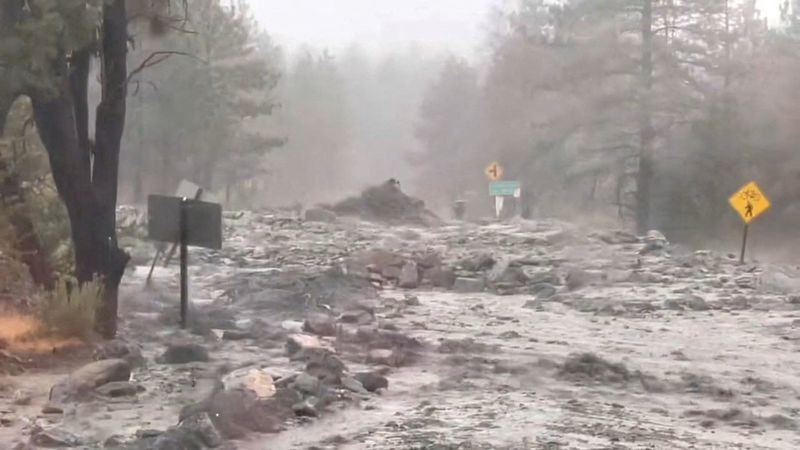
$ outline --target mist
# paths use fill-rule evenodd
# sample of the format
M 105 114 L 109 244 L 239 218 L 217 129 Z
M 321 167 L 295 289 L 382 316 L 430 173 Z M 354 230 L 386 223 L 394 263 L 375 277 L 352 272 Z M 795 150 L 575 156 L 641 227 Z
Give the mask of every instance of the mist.
M 0 5 L 0 286 L 0 442 L 13 449 L 48 447 L 139 449 L 393 449 L 800 448 L 797 351 L 800 298 L 797 225 L 800 221 L 800 0 L 1 0 Z
M 483 169 L 494 160 L 505 168 L 505 179 L 521 181 L 524 190 L 518 209 L 536 217 L 555 217 L 663 231 L 674 239 L 709 239 L 738 226 L 726 197 L 751 178 L 763 183 L 779 205 L 762 226 L 778 228 L 798 214 L 788 197 L 800 181 L 794 155 L 793 99 L 796 20 L 792 12 L 763 1 L 717 2 L 689 1 L 673 6 L 652 3 L 647 41 L 643 41 L 642 14 L 620 2 L 478 1 L 431 5 L 351 2 L 307 5 L 309 11 L 272 2 L 236 3 L 235 7 L 204 0 L 208 7 L 192 17 L 197 34 L 171 34 L 141 40 L 132 57 L 140 62 L 157 50 L 182 52 L 136 75 L 124 143 L 139 150 L 123 154 L 121 191 L 126 200 L 141 204 L 146 192 L 171 193 L 183 177 L 216 192 L 232 209 L 332 203 L 392 177 L 401 181 L 403 190 L 424 200 L 437 213 L 449 216 L 454 200 L 466 201 L 468 218 L 493 214 Z M 724 178 L 707 175 L 724 169 Z

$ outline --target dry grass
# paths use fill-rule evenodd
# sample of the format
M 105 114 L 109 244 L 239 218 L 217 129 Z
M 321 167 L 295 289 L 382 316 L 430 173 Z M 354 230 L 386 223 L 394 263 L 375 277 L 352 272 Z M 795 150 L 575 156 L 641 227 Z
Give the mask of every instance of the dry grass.
M 40 337 L 45 336 L 65 339 L 72 338 L 87 339 L 91 337 L 94 329 L 96 312 L 102 300 L 103 287 L 101 282 L 97 281 L 85 283 L 81 287 L 75 279 L 62 278 L 54 291 L 45 295 L 38 306 L 36 315 L 42 327 L 34 333 Z

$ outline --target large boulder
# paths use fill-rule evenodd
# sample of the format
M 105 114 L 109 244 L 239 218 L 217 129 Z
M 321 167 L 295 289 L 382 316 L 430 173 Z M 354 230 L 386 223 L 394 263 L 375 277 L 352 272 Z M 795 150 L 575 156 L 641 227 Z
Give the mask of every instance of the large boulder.
M 96 361 L 112 359 L 125 359 L 133 367 L 142 367 L 146 362 L 139 347 L 133 344 L 127 343 L 121 340 L 112 340 L 98 345 L 94 352 L 93 357 Z
M 249 390 L 255 395 L 258 400 L 265 400 L 275 396 L 276 390 L 273 378 L 269 373 L 262 369 L 250 368 L 246 368 L 232 372 L 224 377 L 222 381 L 227 389 Z
M 245 437 L 249 432 L 274 433 L 281 431 L 284 427 L 284 422 L 295 414 L 291 407 L 302 400 L 297 392 L 292 389 L 283 388 L 277 390 L 275 395 L 267 401 L 260 400 L 249 390 L 228 389 L 218 392 L 211 401 L 208 413 L 215 427 L 227 439 L 239 439 Z
M 73 448 L 81 446 L 82 444 L 81 440 L 76 436 L 66 431 L 55 428 L 47 430 L 40 429 L 35 431 L 31 436 L 30 443 L 37 448 Z
M 375 392 L 381 389 L 388 389 L 389 382 L 387 378 L 377 372 L 365 372 L 363 373 L 359 373 L 354 376 L 355 379 L 360 382 L 367 391 L 371 392 Z
M 129 381 L 131 374 L 131 368 L 129 362 L 123 359 L 108 359 L 88 364 L 70 374 L 51 388 L 49 398 L 50 402 L 58 404 L 73 401 L 80 401 L 85 399 L 93 393 L 96 388 L 110 382 Z

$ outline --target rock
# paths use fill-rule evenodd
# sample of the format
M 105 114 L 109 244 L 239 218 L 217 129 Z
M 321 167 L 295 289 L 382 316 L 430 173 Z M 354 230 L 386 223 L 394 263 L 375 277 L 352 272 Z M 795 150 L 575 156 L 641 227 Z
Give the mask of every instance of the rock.
M 293 334 L 288 337 L 286 344 L 287 354 L 291 357 L 301 352 L 308 353 L 324 349 L 324 348 L 320 340 L 315 336 L 304 334 Z
M 407 306 L 413 307 L 422 305 L 421 304 L 421 303 L 418 296 L 407 294 L 406 294 L 403 300 L 403 303 Z M 384 323 L 381 328 L 389 329 L 388 326 L 389 324 Z
M 209 414 L 205 412 L 193 415 L 180 421 L 178 427 L 189 431 L 199 438 L 200 441 L 206 446 L 212 448 L 218 447 L 222 444 L 223 438 L 212 422 Z
M 143 387 L 127 381 L 121 381 L 119 382 L 113 382 L 107 383 L 97 388 L 96 391 L 98 394 L 113 398 L 125 396 L 134 396 L 145 389 Z
M 318 378 L 307 373 L 303 372 L 298 375 L 295 379 L 291 386 L 291 387 L 299 392 L 312 395 L 318 395 L 320 388 L 320 383 Z
M 314 398 L 312 397 L 296 404 L 292 406 L 293 411 L 297 417 L 318 417 L 318 413 L 316 409 L 316 403 Z
M 49 430 L 39 430 L 33 433 L 30 440 L 31 444 L 38 447 L 49 448 L 78 447 L 83 444 L 77 436 L 65 431 L 57 429 L 51 429 Z
M 291 412 L 287 413 L 271 400 L 266 402 L 259 402 L 252 393 L 242 390 L 230 390 L 226 389 L 215 394 L 210 403 L 208 414 L 217 430 L 227 439 L 239 439 L 244 437 L 250 432 L 274 433 L 281 430 L 284 420 Z
M 616 304 L 605 304 L 595 312 L 599 315 L 610 316 L 615 316 L 613 317 L 624 316 L 628 312 L 626 308 L 622 305 Z
M 335 223 L 337 220 L 337 215 L 333 212 L 326 209 L 320 208 L 311 208 L 305 211 L 305 220 L 310 222 L 314 222 Z
M 32 394 L 28 390 L 24 389 L 18 389 L 13 392 L 12 398 L 12 404 L 20 406 L 29 405 L 32 398 Z
M 476 256 L 470 259 L 462 260 L 460 263 L 461 268 L 467 271 L 474 272 L 481 272 L 490 270 L 495 266 L 496 260 L 490 255 L 492 254 L 484 253 Z
M 604 242 L 608 244 L 634 244 L 640 241 L 638 237 L 626 231 L 617 230 L 603 233 L 597 235 L 597 238 Z
M 142 355 L 141 350 L 133 344 L 130 344 L 118 339 L 117 339 L 98 345 L 93 354 L 93 359 L 97 361 L 112 359 L 124 359 L 134 368 L 145 366 L 145 359 Z
M 492 273 L 491 277 L 491 281 L 496 284 L 500 284 L 514 286 L 521 286 L 526 284 L 529 280 L 529 279 L 522 269 L 514 266 L 506 265 L 502 270 Z
M 387 378 L 375 372 L 365 372 L 363 373 L 359 373 L 354 376 L 355 379 L 360 382 L 367 391 L 371 392 L 375 392 L 381 389 L 388 389 L 389 382 Z
M 333 211 L 340 215 L 353 216 L 358 216 L 366 220 L 370 220 L 393 224 L 409 224 L 427 226 L 434 226 L 440 224 L 441 220 L 432 212 L 426 209 L 423 201 L 409 196 L 402 192 L 397 181 L 392 179 L 378 186 L 371 187 L 363 191 L 359 197 L 353 197 L 343 200 L 332 207 Z
M 483 292 L 485 288 L 485 283 L 483 279 L 473 278 L 457 277 L 454 283 L 453 289 L 455 292 L 464 293 Z
M 668 299 L 664 301 L 664 303 L 663 307 L 668 310 L 672 310 L 681 311 L 684 309 L 682 303 L 677 300 L 673 299 Z
M 386 280 L 399 282 L 399 280 L 402 274 L 402 266 L 388 266 L 383 268 L 380 272 L 381 277 Z
M 249 368 L 234 371 L 224 377 L 222 381 L 226 389 L 246 389 L 252 391 L 258 400 L 265 400 L 273 397 L 276 393 L 276 389 L 273 378 L 268 372 L 262 369 Z
M 702 297 L 695 295 L 691 295 L 686 299 L 685 303 L 687 307 L 695 311 L 706 311 L 710 309 L 709 305 L 706 302 Z
M 343 387 L 355 393 L 362 394 L 368 394 L 369 391 L 362 385 L 362 383 L 355 378 L 350 376 L 342 376 L 341 379 L 341 383 Z
M 336 355 L 331 352 L 319 352 L 309 357 L 306 367 L 306 372 L 320 379 L 338 384 L 341 376 L 346 370 L 346 365 Z
M 86 365 L 72 373 L 51 388 L 49 398 L 50 402 L 61 403 L 83 400 L 87 396 L 96 388 L 107 383 L 117 381 L 126 381 L 130 380 L 131 370 L 130 364 L 126 360 L 120 359 L 111 359 L 94 362 Z
M 47 403 L 42 409 L 42 413 L 45 414 L 63 414 L 63 409 L 59 406 Z
M 113 449 L 119 448 L 124 446 L 125 440 L 123 436 L 117 435 L 112 435 L 106 439 L 103 443 L 103 448 L 115 448 Z
M 405 357 L 401 350 L 395 349 L 374 349 L 368 352 L 367 359 L 367 363 L 377 364 L 395 367 L 399 367 L 403 364 Z
M 227 341 L 236 341 L 248 339 L 252 339 L 253 337 L 252 333 L 242 330 L 225 330 L 222 334 L 221 339 Z
M 126 450 L 205 450 L 206 446 L 196 431 L 188 428 L 179 427 L 170 428 L 164 432 L 145 433 L 144 436 L 137 432 L 139 440 L 122 448 Z
M 357 324 L 361 325 L 368 324 L 373 322 L 375 318 L 374 312 L 369 311 L 364 309 L 359 309 L 343 312 L 339 318 L 339 322 L 350 324 Z
M 194 362 L 208 362 L 210 359 L 207 349 L 201 345 L 192 343 L 182 343 L 178 344 L 171 344 L 164 352 L 159 361 L 164 364 L 184 364 Z
M 189 393 L 189 404 L 183 407 L 179 414 L 179 421 L 196 414 L 208 411 L 211 402 L 213 398 L 217 393 L 222 391 L 225 387 L 223 383 L 219 378 L 213 377 L 204 377 L 195 379 L 193 389 Z
M 582 288 L 602 281 L 606 279 L 606 275 L 602 272 L 596 271 L 589 271 L 578 268 L 572 268 L 567 273 L 565 279 L 566 287 L 571 291 L 577 290 Z
M 560 377 L 573 381 L 582 381 L 589 380 L 598 381 L 606 383 L 619 383 L 629 381 L 633 376 L 623 363 L 612 363 L 592 353 L 569 354 L 567 359 L 563 364 L 559 372 Z
M 439 253 L 432 251 L 428 251 L 421 254 L 417 254 L 414 256 L 414 260 L 420 268 L 425 270 L 432 269 L 437 267 L 441 267 L 442 263 L 442 259 Z
M 452 289 L 456 281 L 456 275 L 452 270 L 448 268 L 436 267 L 427 272 L 427 277 L 433 286 L 446 289 Z
M 336 324 L 334 318 L 324 315 L 314 315 L 314 316 L 307 318 L 303 325 L 303 331 L 318 335 L 319 336 L 335 336 L 337 331 Z
M 538 272 L 533 274 L 529 278 L 529 284 L 533 285 L 540 284 L 550 284 L 554 286 L 558 286 L 562 284 L 560 277 L 556 271 L 552 270 L 550 271 Z
M 400 288 L 407 289 L 416 289 L 419 285 L 419 272 L 417 263 L 413 261 L 407 261 L 403 266 L 398 280 L 398 284 Z
M 530 288 L 532 294 L 536 296 L 537 299 L 542 300 L 549 299 L 553 297 L 557 294 L 557 288 L 549 283 L 538 283 Z
M 656 230 L 650 230 L 647 234 L 643 239 L 645 246 L 641 249 L 640 254 L 645 254 L 654 252 L 666 249 L 668 245 L 668 242 L 665 236 L 660 232 Z

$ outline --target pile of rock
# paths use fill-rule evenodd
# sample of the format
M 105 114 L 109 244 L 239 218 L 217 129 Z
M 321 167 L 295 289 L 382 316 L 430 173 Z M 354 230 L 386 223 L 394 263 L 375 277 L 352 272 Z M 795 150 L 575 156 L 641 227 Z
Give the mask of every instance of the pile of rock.
M 421 287 L 433 287 L 451 289 L 455 283 L 455 275 L 451 269 L 447 267 L 438 253 L 431 251 L 411 252 L 405 253 L 380 249 L 374 249 L 363 252 L 347 261 L 346 266 L 349 273 L 366 276 L 373 285 L 380 289 L 391 287 L 397 287 L 403 289 L 415 289 Z
M 380 185 L 368 188 L 362 192 L 360 196 L 348 198 L 328 208 L 323 208 L 342 216 L 352 216 L 359 217 L 365 220 L 395 225 L 402 224 L 410 224 L 424 226 L 435 226 L 441 223 L 440 219 L 432 212 L 427 209 L 423 201 L 409 196 L 402 192 L 397 181 L 393 179 Z M 314 215 L 328 221 L 332 217 L 315 211 Z

